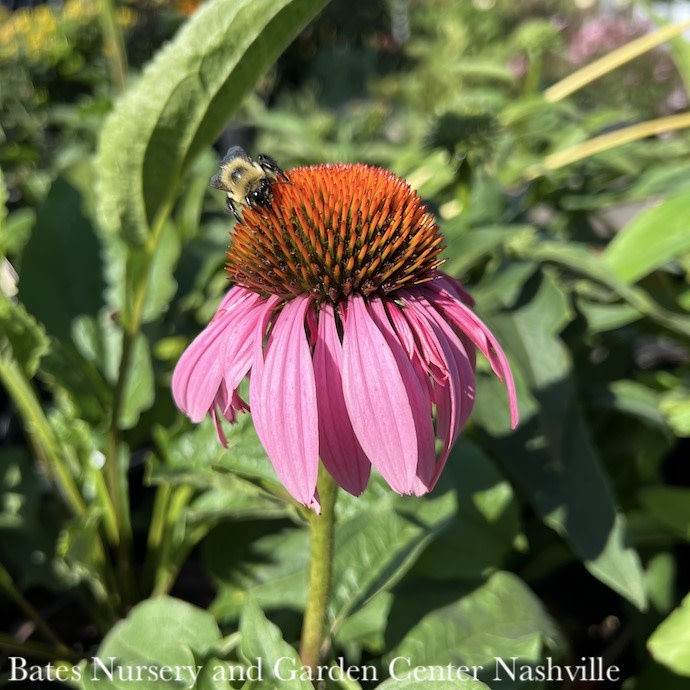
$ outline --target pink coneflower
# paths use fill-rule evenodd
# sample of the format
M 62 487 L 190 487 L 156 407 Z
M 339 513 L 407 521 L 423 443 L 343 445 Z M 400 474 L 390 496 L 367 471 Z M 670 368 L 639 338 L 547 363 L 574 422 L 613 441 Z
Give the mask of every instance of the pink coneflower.
M 250 373 L 249 401 L 256 431 L 283 485 L 299 502 L 319 510 L 316 487 L 319 458 L 340 487 L 357 496 L 366 488 L 372 465 L 397 493 L 422 495 L 434 488 L 451 448 L 472 411 L 475 395 L 475 348 L 480 350 L 507 387 L 512 425 L 518 424 L 514 381 L 504 353 L 492 333 L 470 309 L 473 300 L 456 281 L 438 270 L 443 240 L 435 220 L 405 181 L 385 170 L 360 164 L 331 164 L 289 170 L 290 184 L 273 184 L 274 199 L 269 208 L 247 209 L 233 230 L 226 269 L 234 283 L 210 323 L 183 354 L 175 370 L 172 385 L 176 404 L 196 423 L 210 413 L 222 442 L 226 443 L 219 417 L 235 422 L 237 412 L 250 409 L 237 393 L 241 381 Z

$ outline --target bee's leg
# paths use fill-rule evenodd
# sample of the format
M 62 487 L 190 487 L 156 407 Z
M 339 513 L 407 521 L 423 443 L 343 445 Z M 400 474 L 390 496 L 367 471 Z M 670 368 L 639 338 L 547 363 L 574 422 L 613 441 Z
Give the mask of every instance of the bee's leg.
M 257 157 L 257 162 L 264 171 L 268 171 L 274 174 L 275 176 L 280 177 L 288 183 L 291 181 L 273 158 L 265 154 L 259 154 Z
M 238 222 L 241 222 L 241 217 L 237 210 L 233 201 L 230 197 L 226 197 L 226 207 L 228 211 L 232 212 Z

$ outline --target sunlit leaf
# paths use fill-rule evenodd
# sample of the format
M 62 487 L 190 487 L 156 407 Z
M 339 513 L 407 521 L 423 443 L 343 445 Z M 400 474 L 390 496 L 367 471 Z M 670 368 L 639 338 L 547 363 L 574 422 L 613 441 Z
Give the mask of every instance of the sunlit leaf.
M 104 688 L 108 690 L 134 688 L 138 690 L 161 690 L 165 688 L 193 690 L 199 687 L 196 682 L 200 669 L 213 646 L 221 637 L 216 623 L 209 613 L 186 602 L 168 596 L 144 601 L 133 608 L 125 619 L 116 624 L 108 633 L 90 662 L 82 665 L 82 687 L 86 690 L 96 690 Z M 160 676 L 160 670 L 165 667 L 169 668 L 164 677 Z
M 621 230 L 607 247 L 602 256 L 602 260 L 620 279 L 630 282 L 635 282 L 653 270 L 690 250 L 690 201 L 686 192 L 678 196 L 669 198 L 657 206 L 643 211 Z
M 167 46 L 160 51 L 133 88 L 124 95 L 105 124 L 100 141 L 97 166 L 99 172 L 97 201 L 100 222 L 106 232 L 122 236 L 129 244 L 144 244 L 152 229 L 168 214 L 184 172 L 198 153 L 211 144 L 262 73 L 280 54 L 300 29 L 325 4 L 325 0 L 215 0 L 201 6 Z
M 655 659 L 677 673 L 684 676 L 690 676 L 690 656 L 688 650 L 690 643 L 690 593 L 683 600 L 680 606 L 669 615 L 654 632 L 647 642 L 647 646 L 650 652 Z
M 245 605 L 240 625 L 240 631 L 242 636 L 241 649 L 245 658 L 254 664 L 262 663 L 264 671 L 263 678 L 268 682 L 277 683 L 277 687 L 282 687 L 284 683 L 289 682 L 289 688 L 296 690 L 313 690 L 314 685 L 307 679 L 301 679 L 300 674 L 302 666 L 298 654 L 283 638 L 279 628 L 267 620 L 263 613 L 254 600 L 249 599 Z
M 418 591 L 419 584 L 413 584 L 397 593 L 389 618 L 387 664 L 396 659 L 395 671 L 402 673 L 405 665 L 412 667 L 432 665 L 446 667 L 449 663 L 452 667 L 467 666 L 466 672 L 490 684 L 498 673 L 502 680 L 501 686 L 516 687 L 509 683 L 513 660 L 520 659 L 518 666 L 539 663 L 546 648 L 556 655 L 563 649 L 564 642 L 556 626 L 535 595 L 512 573 L 498 572 L 477 588 L 467 587 L 458 599 L 458 586 L 437 587 L 434 591 L 425 590 L 425 597 L 420 597 Z M 511 670 L 507 671 L 498 664 L 497 658 L 503 659 Z

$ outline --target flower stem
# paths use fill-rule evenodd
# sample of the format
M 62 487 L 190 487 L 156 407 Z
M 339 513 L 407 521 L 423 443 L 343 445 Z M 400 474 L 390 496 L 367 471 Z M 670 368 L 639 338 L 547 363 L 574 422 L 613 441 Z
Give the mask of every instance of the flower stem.
M 338 486 L 322 464 L 319 469 L 318 487 L 321 504 L 321 515 L 311 515 L 311 547 L 308 588 L 308 596 L 303 625 L 300 649 L 300 656 L 304 666 L 315 669 L 321 660 L 326 634 L 326 617 L 331 587 L 333 556 L 333 540 L 335 520 L 335 507 Z

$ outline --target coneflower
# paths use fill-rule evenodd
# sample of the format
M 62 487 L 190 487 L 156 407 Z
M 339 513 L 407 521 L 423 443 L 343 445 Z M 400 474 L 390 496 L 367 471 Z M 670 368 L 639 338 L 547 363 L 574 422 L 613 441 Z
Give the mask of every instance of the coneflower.
M 316 488 L 319 459 L 340 487 L 357 496 L 366 487 L 372 465 L 397 493 L 422 495 L 434 488 L 452 446 L 469 417 L 475 398 L 475 350 L 482 352 L 507 388 L 512 426 L 517 425 L 517 406 L 513 378 L 506 358 L 494 335 L 472 311 L 473 300 L 456 280 L 439 271 L 442 236 L 433 216 L 405 181 L 385 170 L 360 164 L 333 164 L 297 168 L 287 172 L 291 183 L 273 183 L 273 202 L 265 208 L 245 208 L 232 233 L 226 268 L 233 283 L 211 322 L 183 353 L 172 378 L 175 403 L 196 423 L 210 413 L 222 442 L 226 443 L 219 417 L 235 422 L 237 413 L 250 408 L 256 431 L 284 486 L 296 500 L 319 511 Z M 249 405 L 237 393 L 241 381 L 250 374 Z

